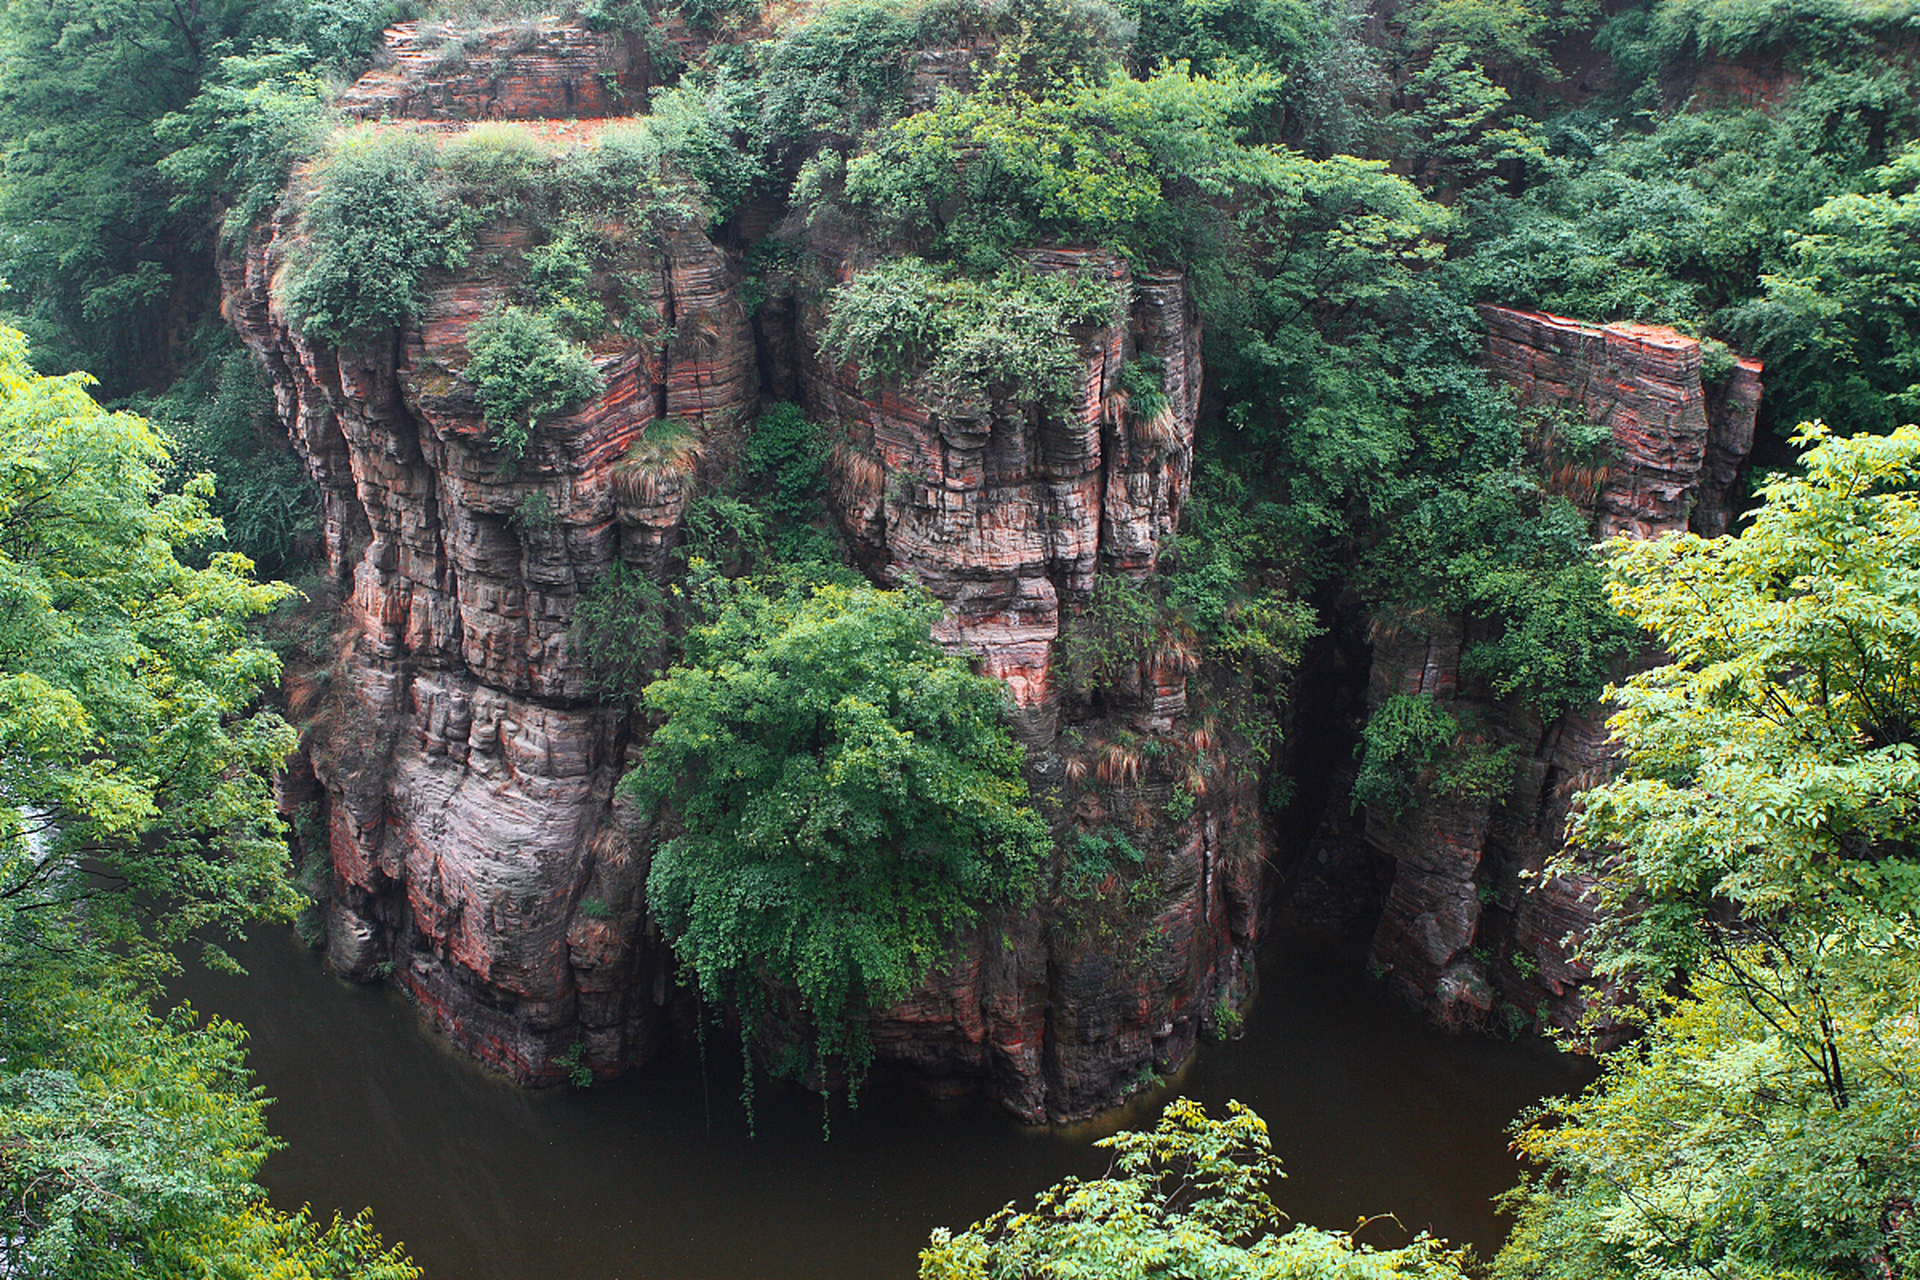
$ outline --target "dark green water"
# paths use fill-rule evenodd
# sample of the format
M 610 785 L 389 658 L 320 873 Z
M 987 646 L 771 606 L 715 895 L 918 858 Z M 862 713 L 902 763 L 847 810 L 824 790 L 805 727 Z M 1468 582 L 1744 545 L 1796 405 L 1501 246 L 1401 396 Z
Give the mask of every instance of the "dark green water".
M 372 1206 L 384 1235 L 404 1242 L 432 1280 L 861 1280 L 908 1280 L 931 1227 L 963 1226 L 1068 1174 L 1099 1174 L 1107 1161 L 1090 1142 L 1119 1123 L 1148 1124 L 1168 1095 L 1185 1092 L 1216 1108 L 1237 1097 L 1263 1114 L 1290 1175 L 1276 1199 L 1297 1219 L 1339 1229 L 1380 1212 L 1489 1252 L 1505 1231 L 1488 1200 L 1515 1179 L 1504 1126 L 1524 1104 L 1583 1082 L 1583 1066 L 1535 1047 L 1444 1036 L 1381 995 L 1344 951 L 1297 946 L 1274 958 L 1241 1042 L 1209 1047 L 1169 1089 L 1103 1126 L 1065 1132 L 1028 1129 L 988 1103 L 936 1104 L 907 1089 L 872 1087 L 853 1114 L 837 1109 L 825 1143 L 816 1098 L 762 1086 L 756 1137 L 748 1137 L 732 1058 L 661 1061 L 593 1090 L 521 1091 L 499 1082 L 438 1040 L 399 994 L 336 983 L 290 936 L 274 931 L 240 949 L 249 978 L 195 972 L 179 988 L 199 1008 L 246 1024 L 258 1081 L 274 1099 L 270 1121 L 289 1146 L 269 1159 L 262 1177 L 277 1204 L 321 1211 Z M 1374 1224 L 1362 1238 L 1384 1246 L 1406 1238 L 1392 1223 Z

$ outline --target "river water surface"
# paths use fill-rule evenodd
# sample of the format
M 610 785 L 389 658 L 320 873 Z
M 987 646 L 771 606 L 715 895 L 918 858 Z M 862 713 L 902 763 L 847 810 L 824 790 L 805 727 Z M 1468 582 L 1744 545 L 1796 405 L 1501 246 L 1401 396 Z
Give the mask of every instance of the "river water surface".
M 1289 1173 L 1275 1199 L 1295 1219 L 1338 1230 L 1390 1211 L 1406 1229 L 1376 1222 L 1360 1237 L 1385 1248 L 1421 1228 L 1490 1253 L 1505 1231 L 1488 1200 L 1516 1178 L 1505 1127 L 1520 1108 L 1544 1095 L 1578 1088 L 1589 1071 L 1538 1046 L 1444 1036 L 1381 994 L 1343 948 L 1289 946 L 1268 965 L 1242 1041 L 1205 1047 L 1188 1071 L 1107 1124 L 1060 1131 L 1028 1129 L 986 1101 L 937 1104 L 906 1088 L 870 1087 L 853 1113 L 837 1106 L 825 1142 L 817 1098 L 761 1085 L 755 1136 L 748 1136 L 735 1053 L 683 1054 L 586 1090 L 521 1091 L 491 1076 L 439 1040 L 400 994 L 337 983 L 286 933 L 272 929 L 237 951 L 249 977 L 193 972 L 178 987 L 200 1009 L 242 1022 L 251 1032 L 250 1061 L 273 1103 L 269 1124 L 289 1146 L 268 1159 L 261 1177 L 276 1204 L 320 1213 L 371 1206 L 383 1235 L 403 1242 L 431 1280 L 905 1280 L 932 1226 L 962 1227 L 1069 1174 L 1099 1175 L 1108 1157 L 1090 1143 L 1119 1124 L 1149 1125 L 1168 1096 L 1184 1092 L 1218 1111 L 1232 1097 L 1260 1111 Z

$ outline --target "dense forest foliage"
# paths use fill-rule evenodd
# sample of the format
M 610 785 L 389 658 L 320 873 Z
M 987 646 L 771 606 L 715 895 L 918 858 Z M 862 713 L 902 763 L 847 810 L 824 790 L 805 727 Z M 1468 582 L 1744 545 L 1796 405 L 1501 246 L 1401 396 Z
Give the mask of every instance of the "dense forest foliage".
M 419 1274 L 360 1220 L 321 1223 L 273 1210 L 250 1179 L 274 1145 L 244 1066 L 244 1032 L 227 1022 L 200 1023 L 187 1007 L 157 1016 L 146 1005 L 181 949 L 199 943 L 217 960 L 220 942 L 257 919 L 288 918 L 297 899 L 267 778 L 293 746 L 292 729 L 259 699 L 278 674 L 279 658 L 248 633 L 248 621 L 273 607 L 288 589 L 256 582 L 244 558 L 223 549 L 203 477 L 172 488 L 170 446 L 148 421 L 95 404 L 81 375 L 36 376 L 20 332 L 0 327 L 0 655 L 0 1055 L 0 1186 L 5 1196 L 0 1266 L 21 1277 L 353 1276 L 397 1280 Z
M 1586 795 L 1572 838 L 1604 861 L 1610 924 L 1586 944 L 1638 1032 L 1582 1098 L 1544 1105 L 1517 1139 L 1534 1164 L 1499 1275 L 1920 1275 L 1915 841 L 1920 834 L 1920 436 L 1902 424 L 1920 415 L 1920 4 L 1831 0 L 839 0 L 773 24 L 742 0 L 592 0 L 569 17 L 641 34 L 667 78 L 638 116 L 573 149 L 499 127 L 447 146 L 342 120 L 331 103 L 395 20 L 540 23 L 510 0 L 5 0 L 0 17 L 0 559 L 0 1270 L 19 1275 L 408 1275 L 365 1223 L 278 1215 L 249 1181 L 270 1145 L 233 1028 L 145 1008 L 180 945 L 298 908 L 266 779 L 292 739 L 263 701 L 279 662 L 249 625 L 285 595 L 252 575 L 297 577 L 315 508 L 258 369 L 217 317 L 216 260 L 277 209 L 302 235 L 279 288 L 303 333 L 350 343 L 413 318 L 426 275 L 468 262 L 478 229 L 510 203 L 539 229 L 525 296 L 474 326 L 467 369 L 505 466 L 547 419 L 600 390 L 583 345 L 616 323 L 584 283 L 616 256 L 592 214 L 611 207 L 642 228 L 692 217 L 733 242 L 763 293 L 794 288 L 795 229 L 856 229 L 886 261 L 823 290 L 828 352 L 956 412 L 992 393 L 1044 404 L 1066 396 L 1071 330 L 1117 305 L 1109 284 L 1025 269 L 1032 246 L 1090 245 L 1191 280 L 1206 329 L 1207 395 L 1186 522 L 1160 572 L 1141 584 L 1106 575 L 1066 652 L 1069 677 L 1096 685 L 1132 644 L 1169 644 L 1202 670 L 1257 767 L 1270 765 L 1292 670 L 1314 635 L 1360 610 L 1385 630 L 1445 611 L 1468 618 L 1462 668 L 1500 705 L 1547 717 L 1613 692 L 1623 772 Z M 822 438 L 789 406 L 753 424 L 736 488 L 701 495 L 672 586 L 614 574 L 579 620 L 601 689 L 664 725 L 628 791 L 681 820 L 649 877 L 649 898 L 692 981 L 752 1020 L 769 971 L 798 991 L 815 1033 L 809 1062 L 862 1062 L 861 1013 L 902 993 L 981 905 L 1029 895 L 1048 842 L 990 687 L 929 642 L 930 604 L 851 574 L 822 512 Z M 1665 324 L 1702 339 L 1708 380 L 1725 379 L 1737 350 L 1767 361 L 1764 437 L 1748 517 L 1737 537 L 1592 547 L 1577 488 L 1609 459 L 1605 430 L 1517 408 L 1480 368 L 1479 302 Z M 1038 1209 L 935 1240 L 927 1276 L 1447 1274 L 1464 1263 L 1436 1245 L 1371 1256 L 1343 1237 L 1280 1229 L 1258 1120 L 1173 1110 L 1158 1132 L 1116 1139 L 1120 1177 L 1051 1191 Z M 1512 776 L 1500 729 L 1413 696 L 1381 704 L 1361 731 L 1354 804 L 1499 795 Z M 909 54 L 964 37 L 990 48 L 973 91 L 909 100 Z M 621 483 L 647 487 L 693 468 L 700 442 L 663 421 L 629 460 Z M 1127 385 L 1144 409 L 1165 387 L 1144 364 Z M 1672 663 L 1628 674 L 1649 636 Z M 801 808 L 816 816 L 797 837 L 768 816 Z

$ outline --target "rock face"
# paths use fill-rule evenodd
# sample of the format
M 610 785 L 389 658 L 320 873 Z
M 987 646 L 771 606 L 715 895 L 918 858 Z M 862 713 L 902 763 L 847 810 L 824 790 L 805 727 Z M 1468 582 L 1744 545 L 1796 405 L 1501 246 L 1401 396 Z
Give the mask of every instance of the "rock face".
M 1100 570 L 1140 576 L 1152 573 L 1186 491 L 1201 384 L 1200 331 L 1184 281 L 1176 275 L 1133 281 L 1124 263 L 1105 252 L 1060 250 L 1030 255 L 1038 271 L 1075 271 L 1115 281 L 1134 299 L 1126 320 L 1078 334 L 1084 369 L 1071 413 L 1038 413 L 1027 403 L 998 404 L 982 418 L 943 417 L 895 386 L 865 387 L 856 369 L 823 361 L 816 346 L 826 319 L 818 304 L 804 311 L 798 340 L 801 398 L 815 418 L 836 425 L 845 442 L 835 455 L 834 503 L 861 561 L 885 581 L 918 581 L 949 607 L 938 638 L 982 655 L 982 670 L 1007 682 L 1032 744 L 1051 743 L 1060 702 L 1052 682 L 1053 645 L 1065 616 L 1087 603 Z M 1141 355 L 1163 361 L 1169 408 L 1151 420 L 1131 411 L 1117 380 L 1125 363 Z
M 590 284 L 612 321 L 592 352 L 606 389 L 576 410 L 540 424 L 517 463 L 493 446 L 475 389 L 462 378 L 468 327 L 524 286 L 535 229 L 505 216 L 484 229 L 465 268 L 427 279 L 417 321 L 338 349 L 293 330 L 274 292 L 297 231 L 285 210 L 222 265 L 224 313 L 269 373 L 281 418 L 322 495 L 327 573 L 342 600 L 337 658 L 293 776 L 313 777 L 286 802 L 316 804 L 335 878 L 325 944 L 335 970 L 363 981 L 387 975 L 419 999 L 457 1043 L 520 1081 L 557 1082 L 574 1063 L 607 1075 L 645 1057 L 682 1023 L 671 960 L 643 900 L 650 824 L 613 794 L 645 746 L 621 708 L 600 703 L 569 638 L 580 597 L 619 561 L 661 578 L 695 487 L 723 475 L 762 399 L 797 396 L 839 435 L 830 506 L 866 567 L 881 579 L 922 581 L 948 606 L 938 636 L 1009 684 L 1036 789 L 1060 796 L 1050 812 L 1061 835 L 1129 831 L 1139 865 L 1055 876 L 1027 909 L 987 916 L 908 1001 L 873 1020 L 877 1060 L 944 1089 L 985 1088 L 1028 1120 L 1087 1116 L 1187 1056 L 1199 1034 L 1249 995 L 1264 842 L 1252 778 L 1175 793 L 1178 768 L 1228 776 L 1219 732 L 1185 724 L 1187 666 L 1164 655 L 1145 661 L 1101 712 L 1063 698 L 1054 675 L 1056 639 L 1102 572 L 1151 574 L 1186 490 L 1201 379 L 1198 326 L 1182 279 L 1130 277 L 1115 257 L 1078 250 L 1035 253 L 1034 269 L 1099 271 L 1131 289 L 1127 316 L 1078 335 L 1085 372 L 1071 413 L 1000 404 L 984 420 L 948 421 L 900 388 L 875 388 L 819 359 L 820 307 L 766 306 L 757 333 L 741 300 L 741 262 L 691 220 L 615 241 Z M 503 27 L 466 43 L 462 62 L 427 52 L 412 25 L 388 34 L 393 66 L 369 74 L 344 99 L 350 111 L 436 122 L 599 114 L 637 98 L 646 70 L 622 44 L 546 22 L 529 36 Z M 704 462 L 641 474 L 634 451 L 652 422 L 690 422 L 704 439 Z M 1118 387 L 1121 366 L 1143 352 L 1164 360 L 1169 410 L 1143 421 Z M 1141 734 L 1166 747 L 1144 758 Z M 1064 743 L 1063 719 L 1086 729 Z
M 467 326 L 508 297 L 527 230 L 508 221 L 486 229 L 466 272 L 429 281 L 418 324 L 345 349 L 313 343 L 290 329 L 271 289 L 292 229 L 283 216 L 223 267 L 226 316 L 269 370 L 282 420 L 322 493 L 327 570 L 343 597 L 344 642 L 331 679 L 330 707 L 306 748 L 321 788 L 336 886 L 327 946 L 337 970 L 362 979 L 386 971 L 436 1014 L 453 1038 L 518 1079 L 557 1079 L 555 1058 L 580 1041 L 596 1065 L 610 1067 L 645 1051 L 664 1000 L 663 958 L 642 939 L 643 833 L 611 803 L 613 784 L 628 765 L 624 715 L 596 703 L 568 639 L 580 593 L 621 558 L 652 570 L 684 507 L 685 491 L 671 486 L 640 503 L 620 491 L 621 458 L 656 417 L 679 417 L 722 436 L 753 411 L 758 383 L 736 266 L 697 229 L 683 225 L 617 263 L 638 330 L 675 320 L 684 339 L 606 341 L 594 353 L 607 390 L 574 412 L 543 424 L 517 466 L 493 449 L 474 389 L 459 378 Z
M 388 29 L 383 40 L 382 65 L 363 76 L 342 95 L 338 105 L 350 115 L 367 120 L 386 118 L 462 123 L 480 120 L 559 120 L 628 114 L 643 102 L 655 79 L 643 43 L 630 36 L 593 32 L 574 25 L 531 21 L 460 31 L 438 24 L 405 22 Z
M 1116 281 L 1133 301 L 1124 318 L 1077 333 L 1084 369 L 1070 412 L 1044 412 L 1027 403 L 996 403 L 984 417 L 951 418 L 898 385 L 872 385 L 818 351 L 826 316 L 818 301 L 790 313 L 793 333 L 772 335 L 769 348 L 797 353 L 797 389 L 811 416 L 833 428 L 841 442 L 831 467 L 832 504 L 861 564 L 882 581 L 917 581 L 948 606 L 935 636 L 1009 685 L 1016 729 L 1028 745 L 1037 789 L 1061 786 L 1067 833 L 1124 830 L 1145 852 L 1142 872 L 1061 890 L 1043 911 L 993 921 L 914 998 L 875 1024 L 879 1060 L 907 1063 L 937 1082 L 985 1084 L 1028 1119 L 1081 1117 L 1125 1094 L 1141 1076 L 1181 1062 L 1221 1008 L 1234 1009 L 1249 994 L 1266 842 L 1252 778 L 1217 787 L 1177 822 L 1163 817 L 1177 790 L 1171 766 L 1097 769 L 1142 733 L 1198 760 L 1185 733 L 1187 671 L 1175 660 L 1152 656 L 1107 696 L 1101 715 L 1067 696 L 1057 677 L 1060 631 L 1089 601 L 1097 573 L 1149 576 L 1186 495 L 1201 387 L 1200 328 L 1182 277 L 1132 278 L 1123 262 L 1105 252 L 1061 249 L 1028 255 L 1035 271 L 1077 271 Z M 1126 362 L 1145 356 L 1162 362 L 1167 409 L 1149 418 L 1134 412 L 1118 382 Z M 1063 731 L 1084 745 L 1066 749 Z
M 1388 984 L 1452 1025 L 1575 1025 L 1593 976 L 1571 957 L 1569 941 L 1595 923 L 1585 875 L 1543 878 L 1545 863 L 1559 851 L 1573 795 L 1604 780 L 1611 766 L 1602 706 L 1544 724 L 1461 677 L 1460 658 L 1467 623 L 1456 616 L 1425 632 L 1376 643 L 1368 695 L 1373 706 L 1396 694 L 1424 694 L 1496 727 L 1503 741 L 1520 745 L 1523 760 L 1514 789 L 1501 800 L 1420 804 L 1396 820 L 1369 811 L 1366 841 L 1395 861 L 1395 872 L 1371 949 L 1371 962 L 1386 972 Z M 1670 330 L 1640 325 L 1589 326 L 1551 315 L 1484 306 L 1487 370 L 1513 387 L 1522 405 L 1577 414 L 1610 430 L 1614 460 L 1590 487 L 1589 511 L 1596 536 L 1654 537 L 1693 528 L 1712 537 L 1726 531 L 1729 495 L 1752 439 L 1760 389 L 1758 361 L 1739 361 L 1721 386 L 1702 388 L 1700 343 Z

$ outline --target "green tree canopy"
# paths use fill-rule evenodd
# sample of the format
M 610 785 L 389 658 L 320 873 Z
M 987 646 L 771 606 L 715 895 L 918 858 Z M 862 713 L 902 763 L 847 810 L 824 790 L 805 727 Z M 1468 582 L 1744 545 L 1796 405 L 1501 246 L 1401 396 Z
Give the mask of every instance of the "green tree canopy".
M 36 377 L 25 361 L 25 338 L 0 328 L 0 713 L 0 963 L 31 946 L 69 947 L 82 921 L 93 939 L 135 946 L 145 959 L 210 925 L 232 925 L 258 912 L 282 910 L 292 902 L 268 777 L 295 745 L 291 728 L 256 700 L 278 676 L 278 658 L 248 637 L 245 621 L 287 595 L 287 588 L 254 582 L 242 556 L 216 552 L 199 569 L 181 560 L 219 536 L 203 482 L 171 494 L 161 486 L 169 456 L 160 436 L 142 418 L 101 410 L 85 392 L 86 376 Z M 144 933 L 135 918 L 136 899 L 155 909 Z
M 1010 1280 L 1038 1276 L 1108 1280 L 1384 1280 L 1388 1277 L 1462 1280 L 1460 1257 L 1423 1236 L 1401 1249 L 1380 1252 L 1356 1242 L 1352 1236 L 1289 1223 L 1270 1198 L 1269 1187 L 1283 1175 L 1260 1116 L 1233 1102 L 1225 1119 L 1210 1119 L 1198 1104 L 1179 1098 L 1168 1106 L 1152 1132 L 1124 1131 L 1095 1144 L 1116 1152 L 1114 1174 L 1093 1181 L 1069 1179 L 1041 1193 L 1030 1211 L 1010 1206 L 957 1235 L 939 1228 L 921 1255 L 920 1280 Z
M 1920 1227 L 1909 1210 L 1919 1192 L 1920 1055 L 1920 589 L 1920 427 L 1844 438 L 1815 423 L 1801 427 L 1802 473 L 1772 478 L 1751 524 L 1738 538 L 1675 537 L 1611 547 L 1608 590 L 1617 607 L 1651 632 L 1673 659 L 1617 688 L 1613 728 L 1625 765 L 1617 779 L 1584 795 L 1571 835 L 1602 858 L 1605 923 L 1589 944 L 1602 970 L 1639 989 L 1649 1034 L 1611 1059 L 1605 1077 L 1582 1098 L 1542 1109 L 1519 1140 L 1545 1174 L 1516 1198 L 1521 1223 L 1500 1264 L 1505 1276 L 1911 1275 L 1920 1264 Z M 1684 998 L 1667 999 L 1685 974 Z
M 1803 475 L 1777 476 L 1762 489 L 1763 504 L 1740 537 L 1709 540 L 1690 535 L 1612 545 L 1608 592 L 1620 611 L 1647 629 L 1674 659 L 1614 691 L 1619 708 L 1611 723 L 1626 766 L 1616 780 L 1587 794 L 1571 835 L 1583 845 L 1624 851 L 1610 888 L 1617 924 L 1600 941 L 1610 969 L 1657 984 L 1673 973 L 1730 961 L 1729 949 L 1757 939 L 1802 979 L 1780 994 L 1799 1034 L 1821 1042 L 1820 956 L 1834 949 L 1891 942 L 1888 931 L 1909 929 L 1920 900 L 1920 487 L 1920 429 L 1909 425 L 1886 435 L 1838 437 L 1816 422 L 1801 428 Z
M 0 1264 L 8 1275 L 26 1280 L 417 1280 L 421 1273 L 395 1248 L 384 1246 L 364 1215 L 320 1224 L 304 1210 L 291 1216 L 269 1207 L 253 1178 L 275 1144 L 264 1124 L 265 1098 L 247 1083 L 242 1029 L 218 1020 L 199 1026 L 188 1008 L 158 1018 L 125 986 L 0 969 L 0 1047 L 7 1056 L 0 1072 Z
M 418 1271 L 380 1243 L 363 1219 L 322 1225 L 270 1209 L 252 1178 L 271 1147 L 258 1094 L 247 1085 L 239 1030 L 221 1022 L 198 1028 L 189 1010 L 158 1018 L 145 1008 L 151 979 L 183 944 L 297 906 L 268 778 L 295 745 L 292 730 L 258 700 L 278 675 L 278 659 L 250 638 L 245 624 L 288 592 L 255 582 L 242 556 L 204 550 L 219 538 L 204 478 L 167 492 L 168 447 L 142 418 L 103 410 L 87 395 L 85 374 L 39 378 L 26 363 L 24 335 L 0 327 L 0 1272 L 27 1280 L 199 1280 L 211 1276 L 410 1280 Z
M 1910 1068 L 1920 1055 L 1914 1020 L 1917 968 L 1909 941 L 1905 956 L 1883 953 L 1863 966 L 1859 979 L 1899 990 L 1904 1015 L 1844 1019 L 1837 1048 L 1846 1062 L 1877 1067 L 1860 1073 L 1846 1109 L 1832 1107 L 1822 1077 L 1737 988 L 1706 977 L 1640 1040 L 1607 1055 L 1602 1079 L 1580 1098 L 1552 1102 L 1529 1114 L 1516 1145 L 1539 1172 L 1505 1200 L 1518 1221 L 1494 1268 L 1499 1280 L 1676 1280 L 1912 1275 L 1920 1238 L 1905 1208 L 1920 1191 L 1920 1156 L 1911 1145 L 1920 1107 Z
M 1021 896 L 1049 842 L 1047 827 L 1027 806 L 1019 751 L 1001 721 L 1001 689 L 934 645 L 928 634 L 939 605 L 925 596 L 833 581 L 708 578 L 695 584 L 698 621 L 684 639 L 682 662 L 645 690 L 645 707 L 663 719 L 626 787 L 648 805 L 665 802 L 679 832 L 657 848 L 648 878 L 648 900 L 680 957 L 709 999 L 732 1002 L 758 1031 L 776 991 L 796 991 L 813 1026 L 819 1055 L 847 1054 L 857 1078 L 869 1046 L 854 1025 L 870 1008 L 905 995 L 914 980 L 946 955 L 954 930 L 988 904 Z

